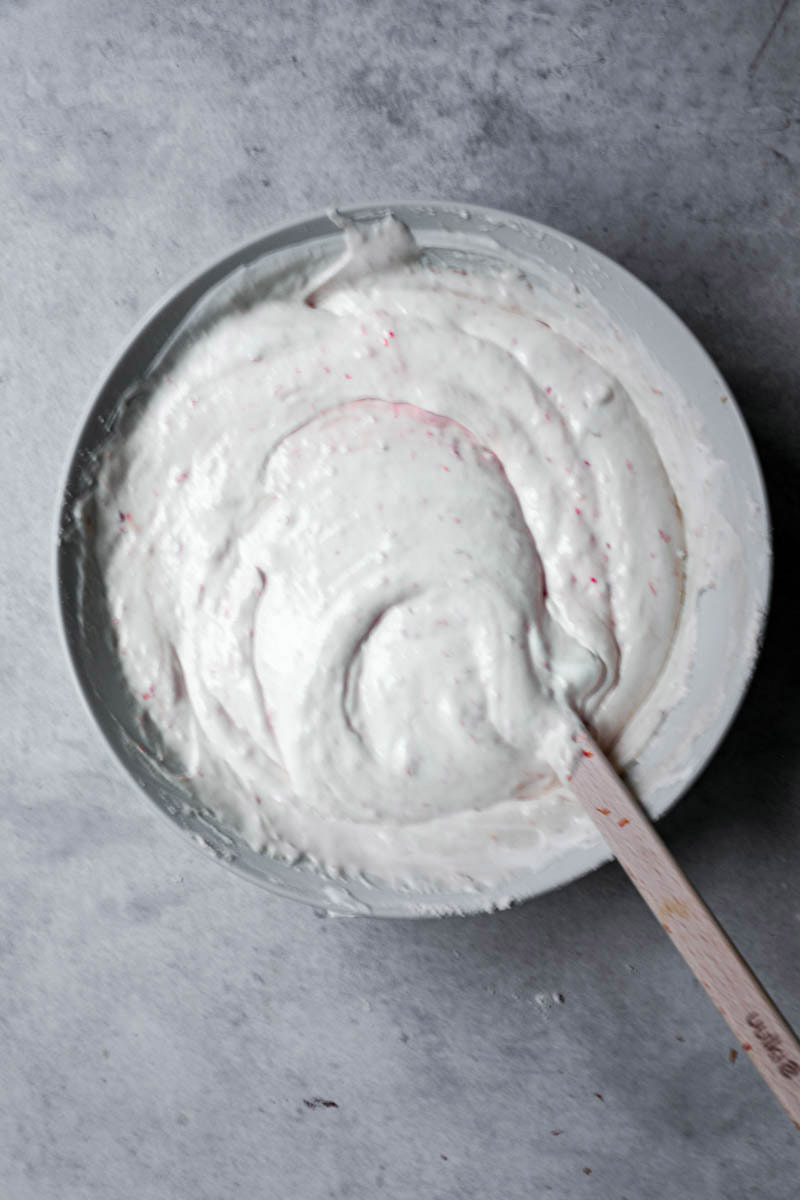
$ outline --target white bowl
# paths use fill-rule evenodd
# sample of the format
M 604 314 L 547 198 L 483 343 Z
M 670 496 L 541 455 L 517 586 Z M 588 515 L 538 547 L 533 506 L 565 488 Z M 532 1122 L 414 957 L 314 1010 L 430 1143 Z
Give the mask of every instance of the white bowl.
M 485 208 L 447 203 L 374 204 L 343 210 L 342 215 L 357 222 L 377 220 L 390 211 L 409 226 L 420 245 L 446 261 L 511 265 L 529 275 L 557 280 L 595 302 L 627 339 L 638 342 L 660 376 L 667 377 L 689 402 L 709 449 L 727 468 L 715 473 L 710 501 L 723 512 L 738 536 L 739 556 L 722 567 L 716 586 L 703 591 L 696 606 L 696 653 L 688 694 L 665 714 L 656 739 L 640 754 L 630 776 L 635 786 L 638 771 L 660 781 L 645 797 L 651 816 L 659 817 L 680 797 L 709 761 L 739 707 L 756 661 L 769 595 L 771 558 L 766 498 L 757 459 L 743 421 L 714 363 L 675 314 L 631 274 L 594 250 L 536 222 Z M 98 387 L 70 459 L 60 507 L 57 558 L 58 588 L 63 631 L 78 683 L 90 711 L 123 767 L 166 815 L 237 872 L 275 892 L 334 912 L 413 917 L 484 911 L 535 896 L 585 874 L 612 857 L 602 843 L 569 849 L 496 889 L 424 893 L 400 891 L 380 881 L 332 878 L 303 861 L 292 865 L 255 852 L 199 805 L 186 784 L 167 773 L 147 746 L 116 655 L 101 579 L 91 549 L 77 527 L 74 502 L 92 486 L 99 454 L 121 407 L 135 402 L 141 382 L 165 354 L 178 348 L 185 320 L 208 322 L 235 297 L 262 292 L 302 259 L 331 257 L 341 251 L 342 230 L 330 214 L 318 214 L 282 225 L 207 266 L 161 301 L 135 330 Z

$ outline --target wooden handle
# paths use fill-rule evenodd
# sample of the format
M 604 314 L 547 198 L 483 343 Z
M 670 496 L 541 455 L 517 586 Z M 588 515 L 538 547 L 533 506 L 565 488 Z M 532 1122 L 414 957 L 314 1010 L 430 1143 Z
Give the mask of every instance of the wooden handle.
M 800 1043 L 722 928 L 689 882 L 661 840 L 644 811 L 587 733 L 583 732 L 576 738 L 583 754 L 568 781 L 617 858 L 762 1075 L 770 1088 L 800 1130 Z

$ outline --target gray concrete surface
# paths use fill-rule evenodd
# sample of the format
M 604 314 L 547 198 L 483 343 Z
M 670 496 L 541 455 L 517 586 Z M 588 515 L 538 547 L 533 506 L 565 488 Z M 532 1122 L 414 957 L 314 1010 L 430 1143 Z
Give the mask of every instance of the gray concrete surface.
M 603 1200 L 797 1200 L 799 1139 L 743 1057 L 729 1062 L 730 1035 L 616 867 L 505 915 L 422 924 L 330 921 L 259 892 L 201 856 L 121 778 L 77 698 L 56 635 L 50 565 L 59 474 L 91 386 L 124 334 L 168 285 L 221 248 L 302 210 L 374 197 L 459 197 L 521 211 L 581 237 L 626 264 L 678 310 L 716 357 L 740 402 L 762 455 L 774 511 L 778 552 L 774 610 L 762 663 L 738 721 L 713 764 L 663 826 L 669 842 L 796 1025 L 800 1025 L 800 773 L 796 575 L 800 430 L 798 349 L 800 3 L 512 2 L 454 4 L 365 2 L 114 3 L 110 0 L 4 0 L 0 5 L 0 395 L 2 399 L 2 537 L 0 827 L 0 1195 L 9 1200 L 228 1200 L 236 1196 L 289 1200 L 531 1200 L 591 1196 Z

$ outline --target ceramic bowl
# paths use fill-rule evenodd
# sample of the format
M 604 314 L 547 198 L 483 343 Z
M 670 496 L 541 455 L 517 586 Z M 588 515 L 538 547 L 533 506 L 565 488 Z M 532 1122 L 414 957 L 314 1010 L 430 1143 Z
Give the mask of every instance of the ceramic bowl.
M 135 704 L 121 675 L 97 564 L 76 526 L 75 501 L 91 487 L 99 455 L 122 405 L 134 402 L 142 382 L 166 355 L 177 352 L 186 329 L 211 320 L 230 303 L 279 286 L 301 262 L 330 259 L 342 250 L 342 225 L 336 214 L 318 214 L 280 225 L 203 268 L 164 298 L 135 329 L 97 388 L 70 458 L 60 504 L 57 555 L 58 596 L 64 636 L 77 681 L 91 714 L 127 774 L 178 827 L 239 874 L 275 892 L 333 912 L 412 917 L 484 911 L 526 899 L 571 881 L 610 859 L 603 843 L 563 851 L 496 889 L 423 894 L 398 890 L 378 881 L 332 879 L 303 861 L 293 865 L 256 853 L 200 806 L 184 784 L 167 774 L 143 742 Z M 391 212 L 407 224 L 421 245 L 437 260 L 484 267 L 510 266 L 530 277 L 544 275 L 590 298 L 688 400 L 712 452 L 726 468 L 715 474 L 713 503 L 719 504 L 739 538 L 740 554 L 698 599 L 696 651 L 690 687 L 683 701 L 665 714 L 659 733 L 655 776 L 663 781 L 645 796 L 648 811 L 657 818 L 679 798 L 710 759 L 740 705 L 754 665 L 770 591 L 770 540 L 766 500 L 760 470 L 746 427 L 717 368 L 684 324 L 643 284 L 598 252 L 534 221 L 484 208 L 447 203 L 363 205 L 340 214 L 356 222 L 374 221 Z M 647 766 L 649 745 L 638 759 Z

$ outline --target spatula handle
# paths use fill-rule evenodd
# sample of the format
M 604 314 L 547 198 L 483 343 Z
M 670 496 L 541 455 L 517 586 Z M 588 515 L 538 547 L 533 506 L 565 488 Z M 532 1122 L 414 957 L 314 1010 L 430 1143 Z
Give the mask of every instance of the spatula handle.
M 800 1130 L 800 1043 L 727 935 L 685 876 L 657 834 L 645 812 L 587 733 L 577 735 L 581 756 L 568 781 L 617 858 L 734 1033 L 736 1038 Z

